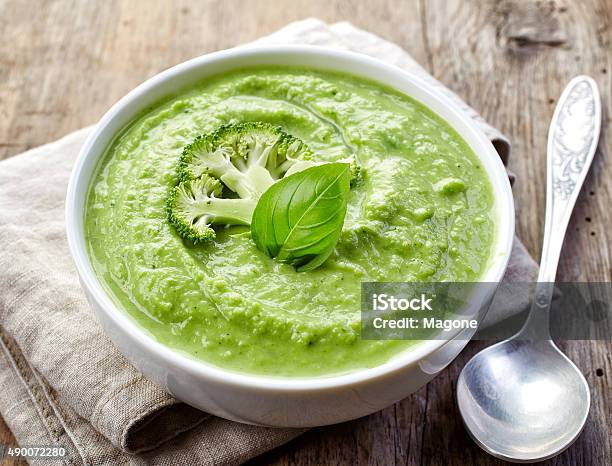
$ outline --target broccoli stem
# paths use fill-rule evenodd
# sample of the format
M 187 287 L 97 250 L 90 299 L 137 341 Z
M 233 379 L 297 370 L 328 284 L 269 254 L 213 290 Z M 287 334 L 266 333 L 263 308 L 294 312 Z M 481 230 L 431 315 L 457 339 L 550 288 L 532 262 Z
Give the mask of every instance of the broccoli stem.
M 253 199 L 235 199 L 213 198 L 199 199 L 194 201 L 191 207 L 192 214 L 195 220 L 194 224 L 203 221 L 209 224 L 244 225 L 250 225 L 252 217 L 257 201 Z
M 231 190 L 237 193 L 242 199 L 253 198 L 257 198 L 271 186 L 275 181 L 267 170 L 263 167 L 255 165 L 247 169 L 245 173 L 235 169 L 227 172 L 218 178 Z

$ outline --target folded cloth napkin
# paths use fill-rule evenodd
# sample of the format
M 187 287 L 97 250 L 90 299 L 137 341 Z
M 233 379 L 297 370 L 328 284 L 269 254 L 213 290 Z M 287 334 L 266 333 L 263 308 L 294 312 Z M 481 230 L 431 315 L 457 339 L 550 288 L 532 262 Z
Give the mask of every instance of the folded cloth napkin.
M 0 412 L 21 445 L 62 445 L 68 450 L 67 464 L 142 464 L 165 465 L 188 464 L 237 464 L 288 441 L 302 432 L 295 429 L 274 429 L 244 425 L 211 416 L 177 401 L 134 369 L 114 347 L 94 319 L 80 287 L 66 244 L 63 208 L 67 184 L 73 162 L 88 132 L 88 128 L 0 163 L 0 344 Z M 418 74 L 450 96 L 468 113 L 491 139 L 505 162 L 509 153 L 509 142 L 457 97 L 430 76 L 399 47 L 345 23 L 330 25 L 311 19 L 292 24 L 256 43 L 308 43 L 355 50 L 377 57 Z M 520 243 L 516 241 L 507 275 L 522 280 L 535 276 L 536 266 Z M 514 312 L 511 306 L 497 310 L 496 321 Z

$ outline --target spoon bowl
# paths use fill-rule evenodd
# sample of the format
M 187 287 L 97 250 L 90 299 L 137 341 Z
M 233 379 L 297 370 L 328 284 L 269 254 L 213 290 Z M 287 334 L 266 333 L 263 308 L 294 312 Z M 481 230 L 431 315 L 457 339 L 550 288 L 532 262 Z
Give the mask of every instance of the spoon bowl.
M 460 375 L 457 387 L 457 396 L 464 422 L 473 439 L 486 451 L 499 458 L 516 462 L 540 461 L 551 457 L 570 446 L 582 431 L 589 412 L 590 394 L 586 380 L 576 366 L 550 341 L 509 340 L 488 347 L 469 361 Z

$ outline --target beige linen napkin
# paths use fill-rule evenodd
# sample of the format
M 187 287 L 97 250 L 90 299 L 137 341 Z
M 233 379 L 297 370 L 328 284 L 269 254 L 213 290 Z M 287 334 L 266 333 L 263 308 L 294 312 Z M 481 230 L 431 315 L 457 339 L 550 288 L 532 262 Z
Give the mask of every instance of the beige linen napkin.
M 63 445 L 69 452 L 64 464 L 142 464 L 165 465 L 190 464 L 237 464 L 283 443 L 300 434 L 300 430 L 263 428 L 239 424 L 214 417 L 178 402 L 135 370 L 114 347 L 96 322 L 82 293 L 66 244 L 63 207 L 67 183 L 74 160 L 88 132 L 88 128 L 0 163 L 0 412 L 21 445 Z M 505 161 L 509 152 L 508 141 L 455 96 L 434 80 L 399 47 L 345 23 L 330 25 L 311 19 L 292 24 L 256 43 L 310 43 L 356 50 L 385 60 L 419 74 L 451 96 L 469 113 L 492 140 Z M 535 275 L 535 265 L 520 243 L 516 242 L 508 273 L 524 280 Z M 510 312 L 509 308 L 497 311 L 502 318 Z

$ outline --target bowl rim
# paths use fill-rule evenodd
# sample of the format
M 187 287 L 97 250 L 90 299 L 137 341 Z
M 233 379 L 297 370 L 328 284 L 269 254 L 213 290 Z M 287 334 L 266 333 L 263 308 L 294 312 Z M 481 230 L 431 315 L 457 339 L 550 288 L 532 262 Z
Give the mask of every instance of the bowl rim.
M 166 346 L 159 342 L 130 316 L 119 308 L 104 289 L 94 271 L 85 244 L 83 224 L 85 201 L 79 210 L 78 184 L 82 182 L 83 168 L 93 149 L 101 144 L 102 132 L 118 115 L 154 89 L 167 81 L 213 63 L 226 60 L 232 61 L 254 55 L 266 54 L 272 56 L 290 53 L 313 57 L 338 58 L 354 63 L 358 66 L 377 68 L 383 73 L 407 82 L 444 106 L 447 111 L 463 122 L 465 131 L 461 131 L 445 117 L 438 115 L 465 140 L 464 132 L 468 131 L 481 145 L 486 154 L 479 151 L 466 141 L 481 161 L 486 157 L 494 157 L 493 166 L 486 169 L 492 185 L 499 182 L 504 195 L 502 200 L 494 193 L 497 210 L 502 206 L 508 209 L 504 213 L 498 212 L 497 217 L 495 246 L 501 246 L 502 254 L 493 273 L 491 264 L 488 270 L 490 281 L 499 283 L 505 272 L 512 248 L 514 233 L 514 204 L 510 184 L 504 167 L 491 142 L 464 111 L 453 101 L 418 76 L 382 60 L 360 53 L 321 46 L 288 44 L 284 45 L 250 45 L 209 53 L 178 64 L 159 73 L 140 84 L 115 103 L 103 116 L 86 138 L 72 169 L 67 190 L 65 212 L 68 245 L 82 285 L 104 314 L 143 348 L 147 349 L 164 362 L 199 377 L 223 384 L 231 384 L 251 389 L 293 391 L 333 389 L 387 376 L 417 364 L 453 339 L 445 339 L 421 341 L 416 345 L 398 353 L 385 363 L 369 368 L 356 369 L 345 373 L 307 377 L 270 376 L 236 372 L 196 359 L 181 351 Z M 113 138 L 106 140 L 94 163 L 98 163 Z M 87 188 L 95 171 L 95 167 L 86 181 Z M 318 69 L 333 70 L 333 67 L 322 66 Z M 431 111 L 437 114 L 428 104 L 422 103 Z M 340 72 L 357 75 L 337 68 Z M 234 69 L 242 68 L 238 62 Z M 506 222 L 503 229 L 498 224 Z M 380 80 L 383 85 L 394 88 Z M 419 98 L 408 96 L 420 102 Z M 88 195 L 85 188 L 83 196 Z M 403 94 L 407 92 L 395 89 Z

